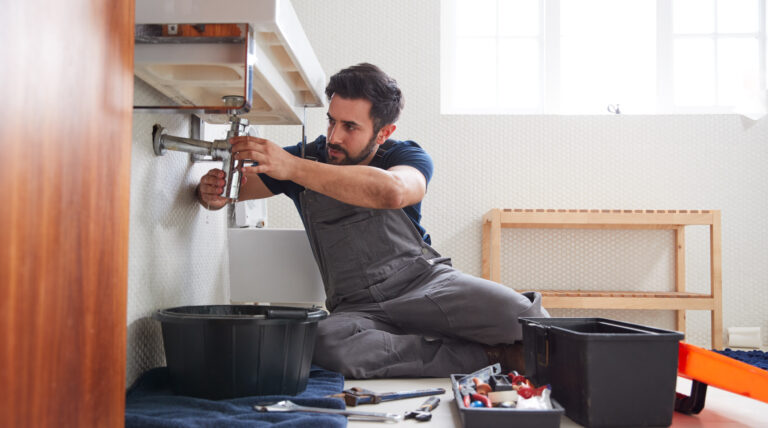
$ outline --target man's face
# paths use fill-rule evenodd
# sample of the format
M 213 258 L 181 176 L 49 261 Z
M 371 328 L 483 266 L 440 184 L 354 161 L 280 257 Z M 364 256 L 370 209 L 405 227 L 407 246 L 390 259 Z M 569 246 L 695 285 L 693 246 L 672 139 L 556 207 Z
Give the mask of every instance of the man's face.
M 328 120 L 327 143 L 329 163 L 339 165 L 354 165 L 358 164 L 367 165 L 375 154 L 377 147 L 377 135 L 374 135 L 373 122 L 370 116 L 371 102 L 365 99 L 347 99 L 333 95 L 330 101 L 328 112 Z

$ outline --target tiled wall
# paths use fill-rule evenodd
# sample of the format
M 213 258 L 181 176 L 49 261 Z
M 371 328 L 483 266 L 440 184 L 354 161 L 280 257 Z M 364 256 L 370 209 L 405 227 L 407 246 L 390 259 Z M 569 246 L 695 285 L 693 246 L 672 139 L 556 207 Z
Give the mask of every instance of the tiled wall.
M 133 118 L 133 143 L 131 165 L 131 201 L 127 321 L 128 329 L 127 382 L 128 386 L 144 370 L 165 364 L 159 323 L 150 318 L 156 310 L 175 306 L 229 303 L 228 255 L 226 245 L 226 210 L 211 212 L 201 208 L 194 198 L 193 191 L 201 176 L 212 167 L 220 167 L 220 163 L 205 162 L 192 164 L 189 154 L 169 151 L 163 156 L 155 156 L 152 146 L 152 126 L 160 123 L 170 135 L 189 136 L 189 116 L 177 114 L 157 114 L 135 111 Z M 136 78 L 135 85 L 135 104 L 140 105 L 141 100 L 163 97 Z
M 417 140 L 433 157 L 436 170 L 423 206 L 424 223 L 438 251 L 453 258 L 454 266 L 474 275 L 481 274 L 481 216 L 491 208 L 707 209 L 722 209 L 724 326 L 761 326 L 764 344 L 768 336 L 768 223 L 764 219 L 768 204 L 768 119 L 753 121 L 734 115 L 640 116 L 443 116 L 439 112 L 440 92 L 440 1 L 293 0 L 293 5 L 328 76 L 344 67 L 363 61 L 375 63 L 398 80 L 404 92 L 406 106 L 393 138 Z M 673 286 L 670 232 L 503 231 L 502 283 L 513 287 L 671 290 Z M 703 292 L 709 289 L 708 234 L 704 227 L 690 227 L 686 237 L 688 290 Z M 674 329 L 672 311 L 631 311 L 555 310 L 554 316 L 603 316 Z M 270 222 L 274 227 L 302 227 L 294 208 L 286 197 L 269 200 Z M 688 311 L 688 342 L 709 347 L 709 311 Z M 300 137 L 299 127 L 270 127 L 264 135 L 282 144 L 294 144 Z M 308 114 L 308 136 L 324 133 L 325 111 L 317 108 Z
M 379 0 L 292 0 L 293 5 L 328 77 L 343 67 L 363 61 L 374 62 L 398 80 L 405 94 L 406 106 L 393 138 L 417 140 L 433 157 L 436 169 L 423 206 L 424 223 L 440 253 L 452 257 L 455 267 L 479 276 L 481 267 L 480 243 L 481 215 L 492 208 L 722 209 L 724 326 L 761 326 L 764 343 L 768 337 L 768 223 L 763 218 L 768 209 L 768 118 L 755 122 L 734 115 L 688 116 L 441 116 L 439 110 L 439 1 Z M 135 113 L 132 161 L 131 222 L 128 310 L 128 384 L 142 371 L 164 363 L 158 324 L 148 319 L 156 309 L 179 305 L 228 302 L 225 212 L 208 213 L 195 203 L 191 193 L 200 176 L 216 164 L 192 164 L 185 153 L 172 153 L 156 158 L 151 149 L 151 125 L 161 122 L 173 135 L 185 135 L 189 124 L 185 116 Z M 502 283 L 517 288 L 593 287 L 597 289 L 626 288 L 671 289 L 671 236 L 664 232 L 589 233 L 582 231 L 505 231 L 501 241 L 504 248 Z M 692 230 L 688 236 L 688 288 L 693 291 L 708 290 L 707 239 L 704 230 Z M 558 310 L 554 315 L 604 316 L 668 328 L 674 327 L 671 311 L 592 311 Z M 303 227 L 292 203 L 283 196 L 268 200 L 270 227 Z M 708 347 L 709 321 L 707 312 L 689 311 L 688 342 Z M 264 136 L 285 145 L 298 143 L 302 132 L 299 126 L 264 126 Z M 310 139 L 325 132 L 325 109 L 308 110 L 307 134 Z M 157 96 L 153 91 L 137 81 L 136 98 Z

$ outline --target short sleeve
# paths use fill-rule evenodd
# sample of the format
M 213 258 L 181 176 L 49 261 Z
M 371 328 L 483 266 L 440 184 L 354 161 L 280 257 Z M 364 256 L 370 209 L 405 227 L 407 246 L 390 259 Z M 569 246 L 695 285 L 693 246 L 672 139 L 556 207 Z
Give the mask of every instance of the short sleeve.
M 389 150 L 384 154 L 382 168 L 388 169 L 394 166 L 401 165 L 411 166 L 421 172 L 424 176 L 428 185 L 432 177 L 434 168 L 431 156 L 416 143 L 412 141 L 403 141 L 397 143 Z

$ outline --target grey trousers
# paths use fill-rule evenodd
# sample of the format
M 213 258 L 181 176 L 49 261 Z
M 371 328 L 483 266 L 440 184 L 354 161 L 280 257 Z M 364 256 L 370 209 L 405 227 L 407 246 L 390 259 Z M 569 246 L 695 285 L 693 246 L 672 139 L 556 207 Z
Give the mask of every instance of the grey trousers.
M 395 275 L 383 283 L 365 289 L 352 301 L 339 304 L 327 318 L 319 323 L 313 362 L 321 367 L 340 372 L 350 378 L 403 377 L 446 377 L 453 373 L 470 373 L 489 364 L 483 345 L 511 343 L 522 339 L 522 329 L 517 317 L 545 317 L 549 315 L 541 305 L 541 296 L 537 293 L 520 294 L 503 285 L 462 273 L 445 264 L 436 264 L 425 270 L 423 266 L 413 266 L 425 272 L 412 279 L 407 275 Z M 414 265 L 430 263 L 424 260 Z

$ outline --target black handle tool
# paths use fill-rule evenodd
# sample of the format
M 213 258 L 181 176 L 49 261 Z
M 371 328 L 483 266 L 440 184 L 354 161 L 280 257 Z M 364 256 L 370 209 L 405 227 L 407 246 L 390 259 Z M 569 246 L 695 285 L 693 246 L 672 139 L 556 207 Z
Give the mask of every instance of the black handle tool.
M 446 389 L 440 388 L 435 388 L 407 391 L 379 393 L 359 387 L 354 387 L 346 389 L 341 393 L 330 395 L 329 397 L 343 398 L 347 406 L 356 406 L 362 404 L 377 404 L 382 402 L 418 397 L 444 394 Z
M 440 398 L 436 396 L 433 396 L 428 399 L 420 406 L 416 410 L 406 413 L 405 419 L 410 419 L 412 418 L 418 421 L 422 422 L 431 420 L 432 415 L 431 411 L 437 407 L 440 401 Z

